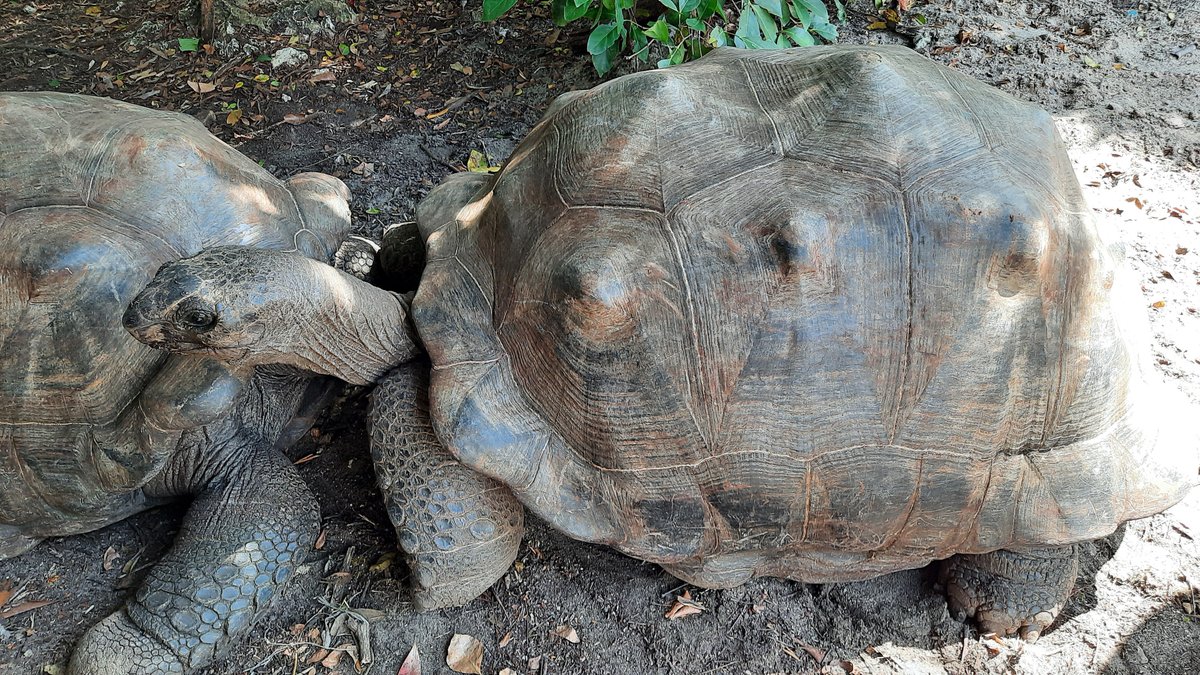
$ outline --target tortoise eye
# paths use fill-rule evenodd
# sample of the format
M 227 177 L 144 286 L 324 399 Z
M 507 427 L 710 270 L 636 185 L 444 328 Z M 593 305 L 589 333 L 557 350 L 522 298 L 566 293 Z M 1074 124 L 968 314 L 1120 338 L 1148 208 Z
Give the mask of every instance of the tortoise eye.
M 202 329 L 207 329 L 213 327 L 217 321 L 217 316 L 213 313 L 204 309 L 194 308 L 183 312 L 181 319 L 182 323 L 191 328 Z

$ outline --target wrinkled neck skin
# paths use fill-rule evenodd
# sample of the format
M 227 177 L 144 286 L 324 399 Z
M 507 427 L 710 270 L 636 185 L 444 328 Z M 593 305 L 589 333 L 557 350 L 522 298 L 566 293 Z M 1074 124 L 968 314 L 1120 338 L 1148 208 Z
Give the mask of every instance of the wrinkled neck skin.
M 287 269 L 278 271 L 276 290 L 287 289 L 287 302 L 267 301 L 261 309 L 262 338 L 236 365 L 279 363 L 338 378 L 353 384 L 363 385 L 373 383 L 391 369 L 416 357 L 421 351 L 410 316 L 409 300 L 401 295 L 375 287 L 319 262 L 306 259 Z

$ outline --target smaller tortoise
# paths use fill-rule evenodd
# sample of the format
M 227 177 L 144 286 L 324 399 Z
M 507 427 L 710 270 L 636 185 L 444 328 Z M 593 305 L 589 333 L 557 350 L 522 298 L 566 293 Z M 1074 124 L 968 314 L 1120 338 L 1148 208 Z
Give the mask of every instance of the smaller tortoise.
M 227 247 L 169 265 L 135 302 L 138 336 L 157 347 L 255 363 L 284 362 L 360 383 L 382 377 L 372 411 L 372 450 L 422 605 L 462 604 L 505 572 L 520 534 L 520 502 L 569 536 L 613 546 L 701 586 L 728 587 L 762 574 L 814 582 L 852 581 L 942 560 L 951 608 L 974 615 L 983 629 L 1036 639 L 1064 604 L 1078 570 L 1074 543 L 1105 536 L 1125 521 L 1152 515 L 1178 501 L 1197 480 L 1198 445 L 1178 394 L 1163 387 L 1142 359 L 1141 308 L 1092 224 L 1062 144 L 1048 114 L 901 48 L 826 47 L 779 51 L 719 50 L 693 64 L 633 75 L 559 98 L 497 176 L 457 175 L 432 192 L 417 210 L 428 257 L 405 337 L 389 329 L 409 320 L 408 300 L 284 253 Z M 217 314 L 213 328 L 182 330 L 173 306 L 199 303 Z M 231 279 L 223 268 L 259 270 L 249 282 Z M 406 363 L 419 341 L 430 362 Z
M 192 118 L 98 98 L 48 93 L 0 93 L 0 449 L 0 558 L 21 554 L 40 539 L 91 531 L 167 501 L 189 498 L 193 501 L 172 549 L 151 570 L 127 605 L 92 628 L 77 646 L 70 665 L 74 674 L 176 673 L 205 666 L 232 636 L 245 632 L 310 549 L 320 519 L 316 501 L 280 449 L 305 433 L 333 381 L 302 370 L 274 367 L 256 370 L 158 352 L 129 337 L 120 319 L 128 303 L 164 263 L 221 245 L 277 249 L 310 261 L 327 260 L 350 226 L 347 188 L 335 178 L 309 172 L 281 182 L 211 135 Z M 202 326 L 211 319 L 200 307 L 178 307 L 181 319 Z

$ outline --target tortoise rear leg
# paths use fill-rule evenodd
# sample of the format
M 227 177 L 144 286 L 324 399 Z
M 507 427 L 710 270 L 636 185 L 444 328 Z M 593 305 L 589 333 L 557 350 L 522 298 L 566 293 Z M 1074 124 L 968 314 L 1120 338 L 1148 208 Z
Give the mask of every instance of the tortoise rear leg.
M 185 491 L 194 480 L 201 483 L 172 549 L 156 564 L 128 604 L 89 630 L 76 647 L 69 670 L 74 675 L 112 675 L 132 673 L 182 673 L 204 668 L 232 638 L 245 633 L 264 610 L 281 585 L 290 578 L 313 544 L 320 516 L 314 498 L 291 463 L 269 443 L 236 444 L 214 457 L 203 452 L 183 453 L 167 471 L 170 492 Z
M 1066 603 L 1078 572 L 1078 558 L 1076 546 L 1050 547 L 1019 552 L 1003 549 L 980 555 L 956 555 L 943 562 L 942 574 L 951 611 L 957 615 L 974 617 L 982 631 L 1005 635 L 1016 633 L 1029 642 L 1035 641 L 1054 620 Z
M 508 569 L 515 558 L 523 532 L 523 508 L 506 486 L 462 466 L 439 441 L 430 422 L 428 395 L 429 363 L 423 358 L 395 369 L 380 381 L 373 395 L 371 418 L 371 450 L 376 466 L 377 478 L 413 578 L 415 602 L 420 609 L 464 605 L 490 588 Z

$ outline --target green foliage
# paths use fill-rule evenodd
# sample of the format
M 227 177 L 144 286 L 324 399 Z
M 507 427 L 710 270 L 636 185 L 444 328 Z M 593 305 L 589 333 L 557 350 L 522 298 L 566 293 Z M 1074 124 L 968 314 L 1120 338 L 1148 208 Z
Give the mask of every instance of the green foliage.
M 586 45 L 595 67 L 600 74 L 607 73 L 622 54 L 629 52 L 633 58 L 647 63 L 655 55 L 658 67 L 666 67 L 699 57 L 714 47 L 731 45 L 744 48 L 781 48 L 815 45 L 818 41 L 833 42 L 837 41 L 837 29 L 824 0 L 640 0 L 562 0 L 550 0 L 551 17 L 559 26 L 583 19 L 593 26 Z M 516 0 L 483 0 L 483 20 L 491 21 L 501 17 L 515 5 Z M 832 0 L 838 22 L 845 22 L 845 9 L 841 0 Z

